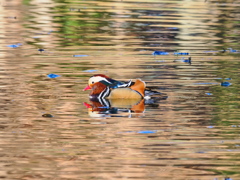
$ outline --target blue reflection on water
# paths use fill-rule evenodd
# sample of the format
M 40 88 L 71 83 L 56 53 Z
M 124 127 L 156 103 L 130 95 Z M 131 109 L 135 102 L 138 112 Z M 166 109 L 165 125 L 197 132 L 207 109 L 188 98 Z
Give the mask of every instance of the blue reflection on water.
M 221 86 L 223 86 L 227 87 L 231 85 L 231 83 L 229 82 L 223 82 L 222 81 Z
M 169 53 L 168 52 L 160 51 L 155 51 L 151 54 L 155 56 L 156 55 L 169 55 Z
M 228 50 L 226 51 L 233 52 L 238 52 L 238 50 L 235 50 L 231 48 L 227 48 Z
M 189 53 L 181 52 L 174 52 L 174 55 L 189 55 Z
M 143 131 L 139 131 L 136 133 L 147 134 L 152 133 L 156 133 L 158 131 L 154 130 L 141 130 Z
M 187 63 L 191 65 L 192 61 L 191 57 L 190 57 L 187 59 L 186 60 L 183 56 L 181 59 L 177 59 L 172 62 L 182 62 Z
M 158 131 L 156 130 L 143 130 L 139 131 L 133 131 L 119 132 L 120 133 L 133 133 L 146 134 L 150 134 L 155 133 Z
M 39 52 L 43 52 L 45 50 L 43 49 L 38 49 Z
M 198 153 L 206 153 L 203 151 L 197 151 L 199 152 L 195 152 Z
M 207 126 L 207 128 L 214 128 L 214 126 Z
M 183 62 L 191 64 L 191 57 L 188 59 L 184 59 Z
M 73 55 L 73 57 L 87 57 L 89 55 Z
M 47 77 L 51 78 L 55 78 L 60 77 L 60 75 L 54 74 L 48 74 Z
M 7 45 L 7 47 L 14 48 L 16 48 L 22 45 L 21 43 L 16 43 L 18 44 Z
M 96 72 L 98 70 L 85 70 L 82 72 L 88 72 L 93 73 L 91 72 Z

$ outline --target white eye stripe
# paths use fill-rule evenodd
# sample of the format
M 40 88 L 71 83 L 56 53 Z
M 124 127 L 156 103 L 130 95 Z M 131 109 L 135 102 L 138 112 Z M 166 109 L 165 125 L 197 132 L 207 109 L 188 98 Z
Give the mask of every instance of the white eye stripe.
M 102 81 L 105 81 L 109 83 L 109 84 L 113 84 L 105 78 L 103 77 L 98 76 L 96 77 L 91 77 L 89 80 L 89 84 L 92 84 L 94 81 L 94 83 Z

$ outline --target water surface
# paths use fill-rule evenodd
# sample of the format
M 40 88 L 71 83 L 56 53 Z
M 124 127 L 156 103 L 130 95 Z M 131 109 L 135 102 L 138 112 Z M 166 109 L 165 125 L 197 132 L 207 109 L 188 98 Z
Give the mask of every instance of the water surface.
M 0 174 L 1 179 L 147 179 L 156 180 L 165 178 L 183 180 L 210 179 L 214 180 L 239 179 L 239 149 L 240 145 L 239 132 L 239 58 L 239 1 L 161 1 L 152 0 L 80 1 L 39 0 L 19 1 L 6 1 L 0 2 L 0 42 L 1 46 L 0 57 L 0 89 L 1 106 L 0 117 L 1 123 L 0 141 L 1 145 Z M 145 81 L 148 87 L 163 93 L 163 97 L 156 97 L 149 101 L 133 102 L 124 101 L 103 103 L 90 102 L 87 91 L 81 91 L 87 84 L 89 77 L 97 73 L 105 74 L 115 79 L 123 81 L 139 78 Z

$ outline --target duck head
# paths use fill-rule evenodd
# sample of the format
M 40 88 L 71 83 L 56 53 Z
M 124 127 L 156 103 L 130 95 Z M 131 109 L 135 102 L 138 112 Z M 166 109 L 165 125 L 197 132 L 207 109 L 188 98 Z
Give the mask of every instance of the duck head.
M 97 74 L 93 76 L 89 79 L 88 83 L 88 87 L 87 85 L 83 90 L 83 91 L 91 89 L 95 86 L 95 84 L 99 82 L 106 86 L 117 84 L 121 84 L 121 82 L 115 80 L 105 75 L 101 74 Z
M 117 81 L 112 79 L 105 75 L 101 74 L 97 74 L 93 76 L 89 79 L 88 84 L 83 90 L 84 91 L 91 89 L 92 90 L 90 94 L 90 97 L 98 97 L 102 92 L 106 90 L 107 87 L 117 82 Z
M 117 81 L 103 74 L 97 74 L 93 76 L 89 79 L 88 84 L 83 90 L 84 91 L 91 89 L 92 89 L 92 93 L 91 91 L 90 95 L 98 95 L 106 89 L 106 87 L 109 87 L 114 88 L 114 86 L 117 86 L 123 84 L 119 81 Z

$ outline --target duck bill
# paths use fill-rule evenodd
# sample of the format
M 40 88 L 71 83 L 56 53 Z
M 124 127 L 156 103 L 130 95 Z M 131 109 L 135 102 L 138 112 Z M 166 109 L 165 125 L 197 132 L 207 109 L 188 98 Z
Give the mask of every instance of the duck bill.
M 85 102 L 83 104 L 86 108 L 90 108 L 93 107 L 89 104 Z
M 87 86 L 82 90 L 85 91 L 90 89 L 92 88 L 88 85 L 89 86 Z

